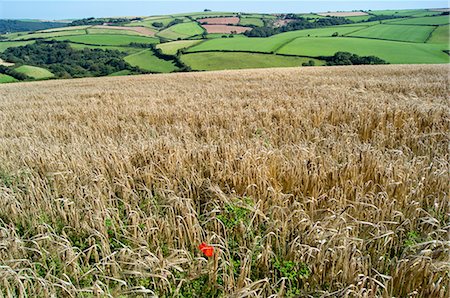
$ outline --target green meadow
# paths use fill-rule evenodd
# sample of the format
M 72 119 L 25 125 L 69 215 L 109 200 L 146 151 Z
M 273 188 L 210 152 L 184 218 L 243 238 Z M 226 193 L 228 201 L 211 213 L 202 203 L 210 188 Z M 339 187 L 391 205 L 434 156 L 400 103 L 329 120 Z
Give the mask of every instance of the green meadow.
M 51 72 L 44 68 L 33 66 L 27 65 L 23 65 L 14 69 L 16 70 L 16 71 L 27 75 L 35 79 L 43 79 L 50 78 L 54 76 Z
M 153 54 L 151 50 L 145 50 L 125 57 L 124 60 L 133 66 L 138 66 L 139 68 L 153 72 L 164 73 L 172 72 L 178 69 L 173 62 L 160 59 Z
M 200 40 L 182 40 L 178 41 L 175 41 L 164 43 L 157 45 L 157 48 L 161 49 L 164 54 L 171 55 L 175 55 L 179 49 L 187 48 L 195 45 L 201 42 Z
M 196 22 L 189 22 L 187 23 L 183 23 L 177 24 L 166 29 L 158 33 L 157 32 L 157 36 L 167 39 L 175 40 L 178 39 L 188 38 L 194 36 L 203 34 L 205 32 L 203 28 Z
M 8 75 L 4 74 L 0 74 L 0 83 L 6 83 L 17 82 L 18 80 Z
M 432 26 L 425 26 L 403 25 L 393 25 L 381 24 L 379 25 L 371 26 L 362 30 L 359 30 L 353 33 L 349 34 L 349 36 L 356 37 L 362 37 L 369 38 L 390 40 L 412 42 L 417 42 L 422 43 L 426 41 L 435 28 Z
M 236 69 L 259 68 L 282 67 L 291 67 L 302 66 L 302 64 L 313 60 L 316 65 L 323 65 L 325 62 L 315 59 L 300 57 L 288 57 L 271 54 L 241 53 L 208 52 L 204 53 L 195 53 L 187 54 L 182 56 L 182 61 L 187 64 L 190 65 L 193 70 L 213 70 Z
M 110 45 L 114 46 L 123 45 L 127 45 L 131 43 L 140 43 L 155 44 L 160 41 L 156 38 L 151 37 L 135 36 L 131 36 L 119 34 L 114 35 L 110 34 L 94 34 L 90 35 L 82 35 L 76 36 L 58 37 L 53 39 L 60 40 L 67 40 L 76 43 L 80 43 L 94 45 Z

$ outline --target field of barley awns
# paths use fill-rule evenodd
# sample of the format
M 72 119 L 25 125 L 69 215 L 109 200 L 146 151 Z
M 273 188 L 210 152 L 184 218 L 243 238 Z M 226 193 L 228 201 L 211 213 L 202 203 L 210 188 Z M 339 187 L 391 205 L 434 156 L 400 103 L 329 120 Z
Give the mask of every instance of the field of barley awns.
M 379 66 L 228 71 L 8 84 L 0 87 L 0 290 L 3 297 L 449 297 L 449 129 L 450 123 L 448 65 Z M 210 258 L 198 247 L 203 243 L 214 248 Z

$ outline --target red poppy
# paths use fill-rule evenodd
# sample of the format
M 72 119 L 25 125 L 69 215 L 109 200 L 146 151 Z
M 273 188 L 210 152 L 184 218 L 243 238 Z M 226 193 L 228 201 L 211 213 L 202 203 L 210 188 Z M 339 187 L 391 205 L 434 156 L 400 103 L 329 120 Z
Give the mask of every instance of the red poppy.
M 206 257 L 212 257 L 214 252 L 214 247 L 211 246 L 204 243 L 204 242 L 199 245 L 199 248 L 203 253 Z

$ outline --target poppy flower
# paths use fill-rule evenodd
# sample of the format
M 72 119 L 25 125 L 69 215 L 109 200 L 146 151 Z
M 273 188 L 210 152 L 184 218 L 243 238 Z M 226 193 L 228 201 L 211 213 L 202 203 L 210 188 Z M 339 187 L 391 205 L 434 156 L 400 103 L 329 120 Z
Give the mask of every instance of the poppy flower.
M 214 252 L 214 247 L 211 246 L 206 244 L 204 242 L 199 245 L 199 248 L 206 257 L 212 257 Z

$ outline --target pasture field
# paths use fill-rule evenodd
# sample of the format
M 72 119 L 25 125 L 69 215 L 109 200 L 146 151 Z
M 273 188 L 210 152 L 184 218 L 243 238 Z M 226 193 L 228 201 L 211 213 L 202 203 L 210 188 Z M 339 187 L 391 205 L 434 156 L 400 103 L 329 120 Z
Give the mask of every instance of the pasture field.
M 365 21 L 372 17 L 371 15 L 364 15 L 362 16 L 354 16 L 346 17 L 346 19 L 356 22 L 360 22 Z
M 13 77 L 10 76 L 5 74 L 0 74 L 0 83 L 6 83 L 17 82 L 18 80 Z
M 122 71 L 118 71 L 111 74 L 108 76 L 124 76 L 129 75 L 132 73 L 128 70 L 120 70 Z
M 290 68 L 96 78 L 5 84 L 0 86 L 1 109 L 0 136 L 0 227 L 2 238 L 0 256 L 0 294 L 7 297 L 297 297 L 426 297 L 445 298 L 449 296 L 448 189 L 450 113 L 448 107 L 448 65 L 378 66 Z M 198 247 L 203 241 L 215 250 L 208 258 Z
M 320 37 L 316 38 L 298 38 L 281 48 L 277 53 L 305 56 L 330 56 L 339 51 L 345 51 L 364 56 L 375 55 L 393 64 L 407 64 L 430 63 L 450 63 L 450 57 L 442 50 L 448 50 L 450 46 L 443 44 L 427 44 L 400 42 L 395 41 L 355 38 L 345 38 L 347 37 L 333 38 Z
M 116 51 L 124 52 L 130 55 L 139 52 L 143 50 L 141 48 L 137 48 L 122 46 L 103 46 L 89 45 L 73 43 L 69 43 L 72 48 L 77 49 L 82 49 L 86 48 L 91 49 L 113 50 L 118 50 Z
M 158 45 L 157 44 L 157 48 L 161 49 L 164 54 L 173 55 L 175 55 L 179 49 L 181 49 L 189 47 L 197 44 L 201 42 L 202 41 L 196 40 L 182 40 L 178 41 L 175 41 L 166 43 L 162 43 Z
M 354 11 L 350 12 L 334 12 L 318 13 L 317 15 L 323 16 L 326 17 L 330 16 L 333 17 L 352 17 L 361 16 L 365 16 L 369 15 L 365 12 L 361 11 Z
M 443 25 L 445 26 L 440 26 L 435 29 L 432 34 L 429 40 L 427 41 L 428 43 L 449 44 L 450 40 L 449 42 L 450 29 L 449 25 Z
M 140 43 L 155 44 L 159 42 L 159 40 L 151 37 L 137 36 L 113 34 L 94 34 L 90 35 L 85 35 L 61 37 L 53 38 L 53 39 L 62 41 L 67 40 L 75 43 L 79 43 L 93 45 L 109 45 L 114 46 L 127 45 L 133 42 L 136 43 Z
M 244 26 L 252 25 L 260 27 L 264 26 L 264 23 L 262 19 L 260 18 L 259 18 L 241 17 L 240 20 L 239 25 Z
M 54 76 L 50 71 L 44 68 L 33 66 L 27 65 L 23 65 L 16 68 L 15 67 L 15 71 L 25 74 L 35 79 L 43 79 L 50 78 Z
M 35 33 L 22 35 L 12 39 L 10 40 L 17 41 L 24 40 L 28 40 L 40 38 L 51 38 L 55 37 L 64 36 L 82 35 L 86 34 L 86 30 L 65 30 L 63 31 L 48 32 L 42 33 Z
M 286 67 L 295 67 L 302 66 L 302 63 L 306 63 L 311 60 L 315 61 L 315 65 L 323 65 L 324 62 L 316 59 L 297 57 L 289 57 L 270 54 L 245 53 L 213 52 L 206 52 L 204 53 L 194 53 L 183 55 L 181 59 L 186 64 L 190 66 L 194 70 L 215 70 L 257 68 Z
M 115 29 L 97 28 L 89 28 L 91 29 L 87 29 L 88 34 L 92 34 L 113 35 L 143 35 L 139 33 L 131 30 L 121 30 Z
M 7 48 L 11 47 L 15 47 L 22 46 L 35 42 L 33 41 L 1 41 L 0 44 L 0 52 L 4 52 Z
M 206 51 L 216 50 L 217 51 L 223 50 L 228 51 L 236 51 L 269 52 L 274 51 L 285 44 L 299 37 L 316 36 L 331 36 L 334 32 L 338 32 L 341 35 L 365 28 L 364 26 L 353 26 L 349 27 L 343 26 L 336 26 L 336 27 L 313 29 L 295 31 L 287 32 L 275 35 L 268 38 L 241 38 L 237 39 L 225 38 L 208 40 L 188 49 L 189 52 Z
M 430 17 L 414 18 L 401 20 L 397 20 L 391 22 L 395 24 L 410 25 L 446 25 L 450 23 L 450 16 L 444 16 L 436 16 Z
M 171 72 L 176 70 L 178 68 L 171 61 L 167 61 L 159 58 L 155 56 L 151 50 L 145 50 L 125 57 L 124 60 L 133 66 L 137 66 L 142 69 L 154 72 L 163 73 Z
M 183 23 L 177 24 L 157 33 L 157 36 L 173 40 L 180 38 L 188 38 L 193 36 L 200 35 L 204 33 L 204 29 L 196 22 L 186 22 L 188 23 Z
M 370 38 L 400 41 L 412 42 L 416 42 L 423 43 L 429 38 L 430 34 L 434 31 L 435 27 L 431 26 L 425 26 L 403 25 L 395 25 L 381 24 L 379 25 L 371 26 L 362 30 L 359 30 L 353 33 L 349 34 L 349 36 Z
M 138 26 L 142 26 L 152 28 L 154 28 L 152 24 L 155 22 L 158 22 L 163 24 L 163 26 L 167 26 L 170 22 L 174 20 L 176 18 L 170 17 L 158 17 L 154 18 L 147 18 L 142 21 L 138 21 L 129 23 L 124 26 L 131 26 L 129 27 Z
M 65 31 L 82 30 L 88 29 L 89 28 L 93 26 L 89 25 L 84 25 L 82 26 L 70 26 L 57 28 L 53 28 L 44 30 L 37 31 L 35 32 L 42 33 L 56 32 Z
M 433 15 L 438 14 L 440 12 L 436 12 L 430 11 L 426 9 L 412 9 L 414 10 L 408 9 L 404 9 L 406 10 L 379 10 L 369 11 L 370 14 L 377 15 L 387 15 L 408 16 L 412 16 L 416 17 Z

